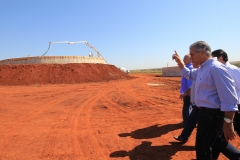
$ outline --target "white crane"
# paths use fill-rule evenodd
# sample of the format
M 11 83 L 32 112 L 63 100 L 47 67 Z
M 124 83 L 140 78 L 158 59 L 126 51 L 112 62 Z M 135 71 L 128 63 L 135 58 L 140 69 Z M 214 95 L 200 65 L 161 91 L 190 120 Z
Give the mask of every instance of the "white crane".
M 74 44 L 85 43 L 88 47 L 92 48 L 97 54 L 97 55 L 99 58 L 103 58 L 105 61 L 106 63 L 106 61 L 96 48 L 95 48 L 86 41 L 78 41 L 74 42 L 66 41 L 61 41 L 57 42 L 49 42 L 49 46 L 47 50 L 42 56 L 43 56 L 47 53 L 50 48 L 51 44 L 63 44 L 61 43 Z

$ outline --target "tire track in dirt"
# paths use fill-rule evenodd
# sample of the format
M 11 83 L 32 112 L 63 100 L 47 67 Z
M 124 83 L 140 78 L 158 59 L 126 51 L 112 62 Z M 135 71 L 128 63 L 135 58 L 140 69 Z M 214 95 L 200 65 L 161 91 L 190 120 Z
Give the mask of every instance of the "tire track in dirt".
M 108 85 L 104 85 L 100 87 L 105 89 L 98 90 L 100 89 L 96 88 L 93 96 L 92 94 L 87 96 L 89 97 L 81 106 L 81 108 L 76 109 L 76 112 L 72 118 L 73 118 L 73 127 L 71 132 L 73 133 L 72 137 L 74 145 L 75 150 L 78 149 L 82 150 L 82 152 L 84 156 L 80 157 L 77 158 L 81 159 L 86 159 L 87 156 L 89 160 L 96 159 L 96 157 L 98 157 L 97 159 L 101 160 L 100 159 L 104 160 L 108 158 L 103 152 L 101 145 L 98 143 L 100 143 L 93 132 L 93 128 L 92 130 L 90 119 L 91 121 L 91 113 L 93 106 L 97 105 L 98 100 L 105 96 L 108 91 L 109 86 Z
M 155 118 L 155 116 L 159 117 L 166 112 L 169 112 L 170 108 L 159 107 L 159 103 L 160 105 L 164 99 L 158 99 L 157 101 L 153 101 L 149 98 L 145 98 L 144 97 L 144 102 L 138 94 L 138 90 L 135 90 L 135 87 L 140 88 L 149 88 L 146 84 L 141 81 L 134 80 L 134 81 L 129 82 L 126 84 L 121 84 L 121 83 L 111 88 L 116 88 L 113 91 L 115 96 L 118 95 L 118 100 L 114 100 L 108 96 L 107 96 L 103 98 L 104 102 L 102 102 L 106 104 L 108 103 L 110 107 L 110 111 L 114 113 L 118 113 L 117 117 L 118 116 L 125 117 L 124 119 L 130 123 L 135 125 L 136 126 L 140 126 L 139 124 L 145 125 L 145 119 L 149 116 L 154 115 L 153 118 L 153 122 Z M 153 124 L 151 125 L 158 124 L 160 128 L 161 124 L 165 124 L 172 123 L 167 119 L 163 119 L 159 118 L 159 122 Z M 155 93 L 149 93 L 148 91 L 148 94 L 142 96 L 147 97 L 152 97 L 157 96 L 153 94 Z M 121 105 L 125 103 L 124 101 L 128 101 L 129 99 L 129 105 L 127 106 Z M 145 111 L 153 114 L 144 114 Z M 122 87 L 126 86 L 127 90 Z M 119 103 L 122 99 L 123 102 L 119 104 Z M 133 117 L 135 117 L 140 117 L 137 119 Z M 146 124 L 148 126 L 152 124 Z M 145 101 L 147 99 L 149 101 Z M 150 89 L 145 89 L 148 90 Z
M 141 80 L 140 83 L 138 79 L 135 79 L 130 82 L 126 84 L 124 83 L 118 83 L 120 84 L 113 86 L 115 87 L 114 91 L 119 95 L 119 99 L 117 100 L 117 104 L 122 107 L 120 104 L 122 100 L 123 106 L 124 104 L 124 100 L 121 99 L 126 99 L 126 101 L 130 101 L 130 102 L 135 104 L 132 104 L 139 107 L 144 106 L 149 106 L 149 103 L 147 102 L 143 102 L 140 95 L 139 94 L 138 90 L 136 90 L 134 86 L 139 86 L 139 88 L 143 88 L 141 83 L 143 82 Z M 129 108 L 125 107 L 123 109 L 126 113 L 127 111 L 125 110 Z M 127 90 L 124 88 L 128 88 Z M 146 96 L 144 95 L 143 95 L 142 96 Z
M 124 101 L 123 104 L 120 103 L 121 99 L 127 98 L 125 99 L 131 99 L 131 101 L 126 103 L 126 105 L 134 106 L 135 105 L 141 106 L 142 105 L 147 105 L 143 103 L 142 104 L 141 100 L 137 99 L 131 95 L 133 89 L 132 89 L 131 85 L 136 83 L 136 80 L 129 80 L 132 81 L 127 83 L 130 83 L 127 90 L 126 90 L 124 86 L 126 86 L 125 82 L 120 82 L 115 85 L 110 86 L 111 90 L 108 91 L 108 94 L 107 94 L 101 98 L 102 103 L 105 104 L 109 104 L 108 107 L 109 110 L 113 113 L 118 113 L 118 116 L 124 117 L 126 118 L 133 123 L 137 125 L 138 125 L 138 121 L 137 123 L 136 120 L 133 115 L 129 115 L 128 108 L 130 107 L 125 106 Z M 117 100 L 112 98 L 110 94 L 113 94 L 114 96 L 119 98 Z
M 65 116 L 67 115 L 61 115 L 54 121 L 57 123 L 52 124 L 52 126 L 47 137 L 48 141 L 44 146 L 44 148 L 40 157 L 44 159 L 58 159 L 60 155 L 56 153 L 56 146 L 57 140 L 61 138 L 62 137 L 58 135 L 59 129 L 63 128 L 63 124 L 60 122 L 64 121 L 68 121 L 70 124 L 70 118 L 71 120 L 72 116 L 68 117 Z M 74 102 L 71 106 L 66 107 L 66 113 L 69 112 L 69 114 L 73 112 L 75 114 L 77 110 L 81 110 L 81 105 L 84 101 L 83 99 L 79 99 L 80 98 L 78 97 L 83 97 L 90 98 L 90 96 L 91 94 L 86 95 L 85 93 L 82 93 L 75 96 L 78 98 L 78 100 Z M 83 153 L 81 151 L 81 147 L 78 145 L 73 145 L 75 146 L 71 147 L 72 151 L 67 151 L 70 153 L 64 153 L 66 154 L 62 157 L 68 158 L 70 157 L 64 157 L 69 155 L 74 157 L 78 156 L 83 157 Z M 73 111 L 69 110 L 72 109 L 73 110 L 74 106 L 79 106 L 78 109 L 74 109 L 74 111 Z M 75 139 L 71 140 L 71 142 L 75 144 L 77 140 Z M 69 128 L 68 131 L 71 136 L 73 134 L 70 132 L 71 128 Z M 71 98 L 73 97 L 68 97 Z M 67 152 L 66 150 L 65 152 Z
M 87 145 L 94 146 L 98 143 L 96 142 L 92 143 L 88 143 L 91 142 L 91 138 L 81 136 L 81 131 L 87 128 L 89 129 L 87 133 L 91 133 L 92 135 L 89 136 L 93 136 L 93 134 L 89 130 L 91 130 L 91 127 L 88 122 L 86 125 L 85 120 L 89 118 L 84 116 L 89 114 L 90 113 L 86 113 L 85 109 L 92 106 L 90 104 L 95 102 L 90 99 L 96 98 L 92 95 L 97 95 L 101 93 L 95 93 L 98 92 L 98 89 L 94 89 L 96 90 L 91 91 L 91 93 L 87 92 L 83 97 L 85 98 L 81 103 L 81 107 L 80 107 L 76 110 L 74 114 L 71 118 L 71 126 L 72 126 L 70 131 L 72 144 L 73 152 L 73 154 L 77 156 L 77 159 L 84 159 L 86 158 L 85 153 L 87 153 L 87 151 L 85 149 Z M 84 126 L 79 126 L 80 121 L 83 125 Z M 99 147 L 95 147 L 98 148 L 99 150 Z
M 71 95 L 64 96 L 64 98 L 59 99 L 55 99 L 46 104 L 42 106 L 37 107 L 13 121 L 13 122 L 0 128 L 2 132 L 1 132 L 0 147 L 0 155 L 5 155 L 4 150 L 4 146 L 6 146 L 11 138 L 14 137 L 17 132 L 26 126 L 30 126 L 29 124 L 33 118 L 40 116 L 38 115 L 50 109 L 51 108 L 56 106 L 62 102 L 75 95 L 78 95 L 78 92 L 77 94 L 75 93 L 74 95 L 70 94 Z M 9 134 L 10 133 L 12 134 Z
M 150 108 L 159 110 L 159 106 L 160 105 L 166 105 L 170 103 L 176 104 L 175 103 L 179 102 L 182 103 L 180 101 L 176 101 L 176 97 L 173 95 L 167 95 L 161 92 L 161 89 L 166 86 L 165 85 L 152 88 L 152 92 L 151 92 L 147 94 L 143 91 L 145 90 L 149 90 L 149 86 L 146 83 L 151 82 L 164 84 L 167 83 L 168 85 L 169 81 L 166 80 L 161 78 L 155 82 L 154 82 L 156 78 L 154 77 L 143 77 L 142 79 L 136 78 L 138 79 L 135 79 L 129 83 L 116 86 L 116 89 L 118 93 L 122 93 L 121 94 L 119 101 L 120 101 L 121 97 L 127 97 L 135 100 L 139 105 L 146 106 Z M 127 91 L 122 89 L 124 87 L 123 86 L 129 89 Z M 143 102 L 142 99 L 148 99 L 148 101 Z M 170 83 L 177 83 L 179 82 L 173 81 Z M 145 83 L 142 83 L 144 82 L 145 80 Z M 150 98 L 145 98 L 148 97 Z M 158 105 L 155 104 L 160 104 Z
M 92 106 L 96 105 L 96 103 L 101 96 L 105 95 L 104 90 L 99 90 L 97 86 L 93 86 L 86 92 L 80 93 L 82 94 L 78 96 L 80 97 L 84 97 L 84 99 L 80 99 L 71 105 L 72 107 L 74 106 L 78 106 L 76 110 L 74 110 L 74 114 L 70 117 L 68 119 L 69 122 L 71 127 L 69 128 L 68 132 L 70 136 L 71 149 L 72 150 L 67 153 L 61 157 L 70 158 L 68 157 L 79 159 L 85 159 L 86 155 L 86 153 L 90 155 L 89 153 L 89 149 L 85 149 L 88 145 L 90 149 L 93 146 L 98 146 L 97 137 L 96 139 L 93 133 L 90 121 L 91 111 Z M 39 157 L 46 159 L 58 159 L 61 155 L 56 154 L 56 147 L 55 147 L 57 139 L 62 137 L 58 137 L 58 132 L 59 128 L 61 128 L 60 124 L 56 124 L 51 130 L 51 131 L 48 136 L 49 142 L 50 143 L 45 144 L 45 146 L 41 156 Z M 95 150 L 96 153 L 93 155 L 96 157 L 104 157 L 104 155 L 101 150 L 102 146 L 101 148 L 99 145 L 98 150 Z M 87 131 L 83 133 L 88 133 L 87 136 L 80 132 L 84 131 L 82 130 L 86 130 Z M 106 85 L 104 88 L 108 87 Z M 106 159 L 106 156 L 105 158 L 102 159 Z M 58 118 L 61 119 L 61 117 Z M 90 89 L 93 88 L 95 89 Z M 93 101 L 91 100 L 94 99 Z M 81 124 L 83 125 L 78 125 Z

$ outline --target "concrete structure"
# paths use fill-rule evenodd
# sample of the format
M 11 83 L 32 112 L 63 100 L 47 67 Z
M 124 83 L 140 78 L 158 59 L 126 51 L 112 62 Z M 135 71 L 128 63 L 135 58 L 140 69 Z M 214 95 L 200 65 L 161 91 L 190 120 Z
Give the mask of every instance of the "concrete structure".
M 107 64 L 105 60 L 102 58 L 97 57 L 81 56 L 37 56 L 35 57 L 29 57 L 17 58 L 1 60 L 0 63 L 0 65 L 15 64 L 59 64 L 76 63 L 92 63 Z
M 180 74 L 179 67 L 177 66 L 173 67 L 166 67 L 162 68 L 162 76 L 182 76 Z

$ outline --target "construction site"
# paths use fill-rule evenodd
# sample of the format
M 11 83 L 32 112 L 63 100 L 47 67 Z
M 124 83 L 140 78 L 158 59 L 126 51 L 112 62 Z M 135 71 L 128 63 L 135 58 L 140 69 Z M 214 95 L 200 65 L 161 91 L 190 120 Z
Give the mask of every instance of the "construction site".
M 47 50 L 43 55 L 34 57 L 29 57 L 31 56 L 20 58 L 16 58 L 8 59 L 0 61 L 0 65 L 3 64 L 59 64 L 78 63 L 86 63 L 103 64 L 107 64 L 106 60 L 105 60 L 99 52 L 98 50 L 97 50 L 91 45 L 86 41 L 79 41 L 75 42 L 65 41 L 61 41 L 59 42 L 49 42 L 49 46 Z M 93 54 L 89 54 L 89 56 L 45 56 L 49 50 L 52 44 L 81 44 L 79 43 L 87 44 L 85 45 L 92 49 L 97 53 L 97 57 L 93 57 Z
M 195 146 L 196 130 L 195 128 L 187 143 L 179 143 L 172 136 L 180 134 L 183 128 L 180 124 L 182 120 L 182 102 L 179 98 L 180 80 L 181 77 L 177 76 L 176 68 L 169 68 L 163 69 L 163 73 L 169 76 L 164 76 L 152 73 L 136 74 L 127 74 L 112 64 L 108 64 L 106 59 L 95 48 L 85 41 L 71 42 L 65 41 L 63 42 L 50 42 L 47 51 L 40 56 L 8 59 L 0 60 L 0 92 L 1 96 L 0 111 L 0 159 L 7 159 L 20 160 L 24 159 L 43 160 L 143 160 L 183 160 L 195 158 Z M 73 44 L 84 43 L 98 54 L 95 58 L 90 52 L 88 56 L 46 56 L 52 44 L 63 44 Z M 237 138 L 230 142 L 240 150 L 240 142 Z M 221 154 L 218 160 L 227 160 L 227 158 Z
M 126 79 L 130 78 L 130 77 L 113 65 L 107 63 L 107 62 L 96 48 L 95 48 L 86 41 L 79 41 L 75 42 L 65 41 L 58 42 L 50 42 L 47 51 L 43 54 L 41 56 L 16 58 L 1 60 L 0 63 L 0 85 L 25 85 L 42 84 L 77 83 L 91 82 L 106 81 L 120 79 Z M 81 44 L 85 44 L 85 45 L 95 51 L 97 56 L 94 57 L 90 50 L 88 56 L 47 56 L 47 54 L 50 49 L 51 45 L 56 44 L 71 44 L 69 45 L 77 44 Z

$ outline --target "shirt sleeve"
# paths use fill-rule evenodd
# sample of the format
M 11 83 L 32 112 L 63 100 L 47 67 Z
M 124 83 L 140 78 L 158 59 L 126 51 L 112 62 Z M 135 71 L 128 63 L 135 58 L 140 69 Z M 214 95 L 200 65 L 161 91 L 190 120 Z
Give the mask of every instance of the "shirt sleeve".
M 192 82 L 192 80 L 187 80 L 187 84 L 188 88 L 191 88 Z
M 238 98 L 237 97 L 236 91 L 233 82 L 234 82 L 226 68 L 215 68 L 211 69 L 213 81 L 215 84 L 220 102 L 221 102 L 220 105 L 221 111 L 238 111 L 237 102 Z
M 240 104 L 240 69 L 236 67 L 232 68 L 234 67 L 230 68 L 228 68 L 229 71 L 232 78 L 233 78 L 234 82 L 234 86 L 235 86 L 238 97 L 238 104 Z
M 185 67 L 180 71 L 180 74 L 186 78 L 187 79 L 192 80 L 196 80 L 197 74 L 197 73 L 199 69 L 194 69 L 190 70 L 189 68 Z
M 235 87 L 239 89 L 240 89 L 240 69 L 238 68 L 230 68 L 229 70 L 230 74 L 232 77 L 234 81 Z

